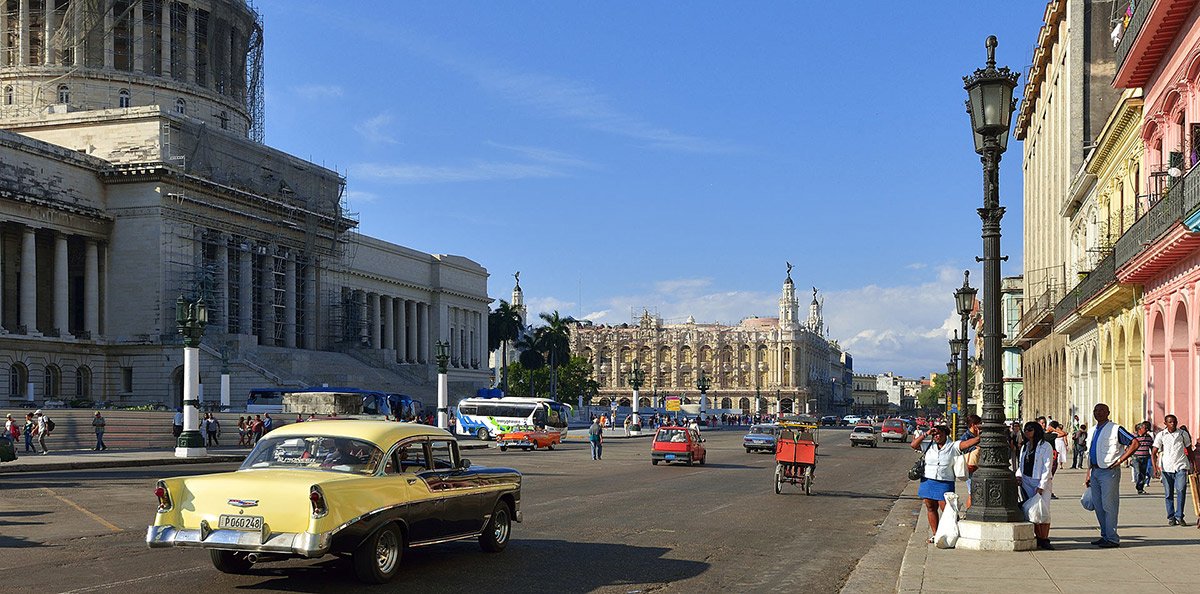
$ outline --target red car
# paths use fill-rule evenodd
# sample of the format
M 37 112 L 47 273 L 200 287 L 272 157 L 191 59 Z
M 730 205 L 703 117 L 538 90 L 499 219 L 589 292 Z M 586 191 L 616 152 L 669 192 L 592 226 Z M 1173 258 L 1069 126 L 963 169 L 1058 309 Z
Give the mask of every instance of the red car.
M 657 465 L 660 461 L 671 462 L 684 462 L 690 466 L 694 461 L 702 465 L 706 462 L 706 449 L 702 444 L 704 440 L 697 430 L 681 427 L 659 427 L 652 443 L 651 460 L 653 465 Z
M 500 451 L 505 451 L 509 448 L 521 448 L 527 451 L 543 448 L 553 450 L 555 444 L 561 443 L 561 434 L 557 431 L 548 431 L 529 428 L 531 429 L 521 429 L 500 434 L 497 438 Z

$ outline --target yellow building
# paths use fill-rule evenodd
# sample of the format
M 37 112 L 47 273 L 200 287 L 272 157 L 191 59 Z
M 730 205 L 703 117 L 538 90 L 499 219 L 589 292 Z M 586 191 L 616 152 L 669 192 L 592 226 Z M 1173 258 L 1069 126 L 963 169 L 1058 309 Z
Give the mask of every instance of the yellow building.
M 1064 296 L 1054 308 L 1054 332 L 1066 339 L 1067 386 L 1066 393 L 1067 414 L 1077 414 L 1085 424 L 1095 403 L 1108 403 L 1115 421 L 1130 426 L 1142 420 L 1143 406 L 1140 387 L 1142 340 L 1139 287 L 1118 283 L 1115 273 L 1113 246 L 1134 221 L 1143 149 L 1141 134 L 1142 102 L 1141 91 L 1134 89 L 1123 93 L 1074 180 L 1062 210 L 1070 229 L 1069 258 L 1066 263 L 1068 286 Z

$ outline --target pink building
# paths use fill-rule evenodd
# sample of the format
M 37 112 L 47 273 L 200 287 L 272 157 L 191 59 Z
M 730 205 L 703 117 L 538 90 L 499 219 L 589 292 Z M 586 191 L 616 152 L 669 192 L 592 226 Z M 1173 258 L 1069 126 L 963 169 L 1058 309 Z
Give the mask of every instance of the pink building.
M 1195 167 L 1200 160 L 1200 3 L 1195 0 L 1137 0 L 1126 22 L 1118 24 L 1117 73 L 1112 84 L 1118 88 L 1142 88 L 1145 102 L 1142 134 L 1145 150 L 1139 178 L 1142 188 L 1132 188 L 1131 215 L 1137 219 L 1115 246 L 1118 281 L 1142 287 L 1145 335 L 1143 349 L 1144 400 L 1147 418 L 1161 427 L 1164 415 L 1173 414 L 1196 435 L 1200 433 L 1200 263 L 1200 167 Z

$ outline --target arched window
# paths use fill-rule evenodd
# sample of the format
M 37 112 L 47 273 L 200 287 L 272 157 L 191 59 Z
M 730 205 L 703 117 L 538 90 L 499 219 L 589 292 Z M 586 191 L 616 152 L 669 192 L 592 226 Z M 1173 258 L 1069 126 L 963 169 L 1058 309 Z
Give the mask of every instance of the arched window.
M 11 364 L 9 374 L 9 393 L 11 397 L 24 397 L 26 386 L 28 382 L 28 368 L 20 362 Z
M 61 394 L 61 371 L 56 365 L 50 364 L 45 369 L 44 387 L 43 389 L 45 399 L 58 399 Z
M 219 115 L 221 129 L 228 130 L 229 118 L 227 111 L 222 110 Z
M 79 399 L 91 399 L 92 391 L 92 373 L 89 367 L 85 366 L 81 366 L 76 369 L 75 393 L 75 397 Z
M 58 104 L 65 104 L 69 103 L 70 99 L 70 95 L 69 88 L 66 84 L 60 84 L 57 89 L 58 93 Z
M 180 114 L 186 114 L 186 101 L 181 98 L 177 98 L 175 102 L 175 111 Z
M 119 104 L 118 106 L 121 108 L 126 108 L 130 107 L 130 92 L 126 89 L 121 89 L 118 94 Z
M 4 105 L 14 105 L 14 87 L 10 85 L 4 88 Z

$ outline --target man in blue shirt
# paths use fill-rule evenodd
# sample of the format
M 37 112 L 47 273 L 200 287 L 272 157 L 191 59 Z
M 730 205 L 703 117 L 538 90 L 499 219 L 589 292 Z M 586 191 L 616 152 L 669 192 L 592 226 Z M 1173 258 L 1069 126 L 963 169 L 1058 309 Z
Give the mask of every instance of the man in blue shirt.
M 1091 543 L 1102 548 L 1115 548 L 1119 546 L 1119 537 L 1117 533 L 1119 502 L 1120 465 L 1137 452 L 1138 445 L 1134 435 L 1124 428 L 1109 421 L 1110 411 L 1106 403 L 1095 404 L 1093 415 L 1096 422 L 1088 431 L 1088 467 L 1084 485 L 1089 491 L 1102 536 Z M 1125 448 L 1122 453 L 1121 446 Z

